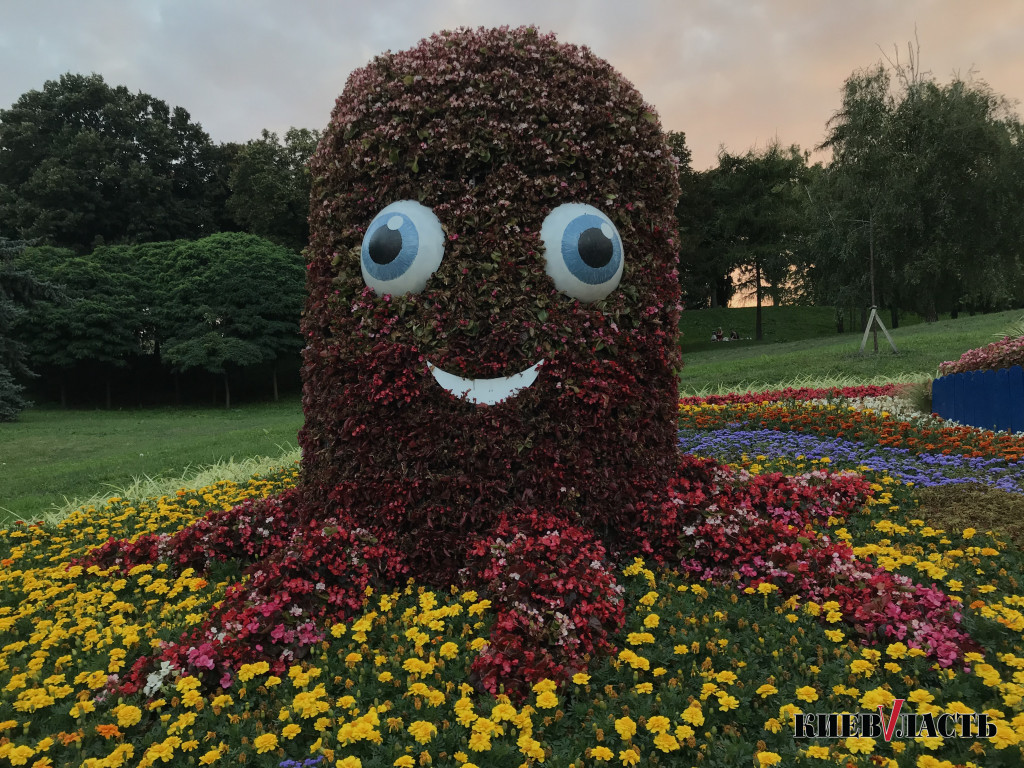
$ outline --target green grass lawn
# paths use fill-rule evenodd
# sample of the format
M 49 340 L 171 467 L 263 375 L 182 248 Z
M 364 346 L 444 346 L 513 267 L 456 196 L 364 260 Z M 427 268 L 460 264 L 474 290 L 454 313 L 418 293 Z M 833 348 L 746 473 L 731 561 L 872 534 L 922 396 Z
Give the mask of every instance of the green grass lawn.
M 1021 317 L 1020 309 L 1006 312 L 905 326 L 890 331 L 900 353 L 894 356 L 883 335 L 879 332 L 879 352 L 874 355 L 870 336 L 863 356 L 859 352 L 862 333 L 835 334 L 833 325 L 828 335 L 783 343 L 709 343 L 702 349 L 694 350 L 683 347 L 684 367 L 680 390 L 687 395 L 731 390 L 770 389 L 790 385 L 818 386 L 829 383 L 850 384 L 922 379 L 934 376 L 940 362 L 958 359 L 963 352 L 993 342 L 996 334 Z
M 727 337 L 733 329 L 741 336 L 740 346 L 747 345 L 781 343 L 837 335 L 834 307 L 782 306 L 762 308 L 763 342 L 755 342 L 756 309 L 752 307 L 707 309 L 684 311 L 681 316 L 679 326 L 682 335 L 681 344 L 684 353 L 717 348 L 718 344 L 710 341 L 710 334 L 720 326 Z M 917 314 L 905 313 L 900 316 L 900 327 L 912 326 L 924 322 Z M 846 334 L 860 334 L 863 329 L 851 328 L 847 317 Z M 883 314 L 883 322 L 888 326 L 890 322 L 889 314 L 886 310 Z
M 75 497 L 84 499 L 129 485 L 134 478 L 163 476 L 180 477 L 188 468 L 255 456 L 277 456 L 296 445 L 297 432 L 303 420 L 298 398 L 280 402 L 249 405 L 229 410 L 209 408 L 130 410 L 125 411 L 32 409 L 21 414 L 17 422 L 0 424 L 0 528 L 16 517 L 33 519 Z

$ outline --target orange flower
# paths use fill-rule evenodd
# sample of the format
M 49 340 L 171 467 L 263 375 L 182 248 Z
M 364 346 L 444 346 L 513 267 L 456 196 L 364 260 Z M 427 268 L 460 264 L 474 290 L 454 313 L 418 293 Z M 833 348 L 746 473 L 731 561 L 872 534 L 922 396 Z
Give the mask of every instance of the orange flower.
M 111 724 L 100 724 L 95 727 L 96 732 L 105 739 L 115 738 L 119 738 L 123 736 L 117 725 Z
M 60 732 L 55 736 L 65 746 L 69 746 L 77 742 L 81 741 L 85 732 L 80 730 L 72 733 Z

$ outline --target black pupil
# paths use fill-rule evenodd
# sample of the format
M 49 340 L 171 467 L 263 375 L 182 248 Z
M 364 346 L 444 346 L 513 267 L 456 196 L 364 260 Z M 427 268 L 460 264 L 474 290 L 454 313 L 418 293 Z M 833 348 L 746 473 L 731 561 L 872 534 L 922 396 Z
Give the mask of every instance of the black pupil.
M 613 254 L 613 243 L 602 231 L 600 227 L 592 227 L 581 233 L 578 243 L 578 248 L 581 259 L 591 268 L 600 269 L 609 263 Z
M 401 251 L 403 243 L 400 231 L 391 229 L 386 225 L 378 228 L 371 237 L 368 246 L 368 252 L 371 259 L 377 264 L 384 265 L 393 261 Z

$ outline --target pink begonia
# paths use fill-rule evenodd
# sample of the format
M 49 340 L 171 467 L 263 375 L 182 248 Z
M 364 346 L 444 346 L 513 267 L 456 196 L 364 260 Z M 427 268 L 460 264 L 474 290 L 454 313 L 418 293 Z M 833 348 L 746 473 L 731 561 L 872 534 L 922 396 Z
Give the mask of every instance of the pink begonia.
M 1020 337 L 1008 337 L 983 347 L 970 350 L 964 353 L 959 360 L 943 362 L 939 366 L 939 374 L 944 375 L 980 370 L 997 370 L 1024 364 L 1024 336 Z

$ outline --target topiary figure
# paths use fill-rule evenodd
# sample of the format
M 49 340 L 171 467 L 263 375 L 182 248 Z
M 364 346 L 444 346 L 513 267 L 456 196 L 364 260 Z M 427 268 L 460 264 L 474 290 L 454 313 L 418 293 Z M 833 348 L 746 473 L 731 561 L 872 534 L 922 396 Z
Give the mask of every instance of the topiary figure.
M 368 525 L 385 525 L 400 536 L 413 569 L 448 583 L 463 564 L 466 540 L 493 528 L 496 515 L 529 508 L 550 511 L 586 526 L 611 545 L 635 515 L 635 504 L 675 470 L 678 296 L 674 235 L 677 171 L 651 106 L 612 67 L 589 52 L 526 28 L 440 33 L 407 52 L 383 55 L 351 76 L 311 164 L 313 184 L 305 333 L 303 471 L 308 501 L 328 513 L 348 508 Z
M 179 668 L 217 673 L 263 654 L 279 670 L 323 637 L 323 618 L 346 619 L 361 608 L 367 586 L 415 580 L 444 588 L 454 583 L 486 591 L 496 611 L 489 644 L 473 664 L 479 688 L 521 693 L 540 678 L 564 679 L 596 652 L 607 652 L 625 618 L 612 564 L 637 553 L 675 559 L 683 529 L 731 498 L 715 465 L 680 456 L 676 447 L 678 285 L 674 236 L 677 171 L 653 110 L 621 75 L 586 49 L 561 43 L 531 28 L 441 32 L 406 52 L 382 55 L 351 75 L 313 160 L 303 379 L 302 485 L 292 494 L 211 514 L 170 538 L 144 537 L 133 543 L 111 542 L 90 555 L 89 563 L 126 566 L 158 559 L 201 569 L 212 559 L 240 559 L 251 579 L 233 586 L 209 620 L 160 654 Z M 152 660 L 140 658 L 123 688 L 153 684 Z M 846 514 L 864 497 L 861 485 L 842 496 Z

